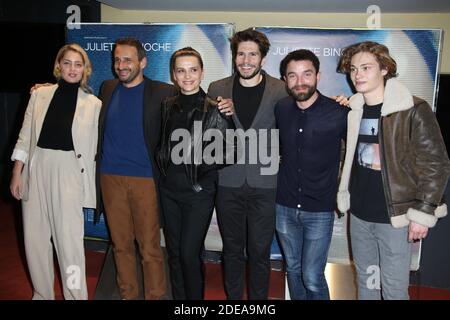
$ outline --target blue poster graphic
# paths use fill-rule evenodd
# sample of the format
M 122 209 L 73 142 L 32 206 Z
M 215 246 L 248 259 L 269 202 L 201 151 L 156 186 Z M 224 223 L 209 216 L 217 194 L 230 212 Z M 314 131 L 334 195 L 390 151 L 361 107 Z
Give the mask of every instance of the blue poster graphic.
M 437 80 L 441 47 L 442 29 L 416 30 L 384 29 L 370 30 L 346 29 L 318 29 L 275 27 L 258 27 L 257 30 L 266 34 L 271 44 L 271 48 L 268 54 L 264 68 L 268 73 L 280 79 L 279 64 L 285 55 L 297 49 L 309 49 L 317 55 L 320 61 L 321 80 L 317 86 L 323 95 L 331 96 L 343 93 L 344 95 L 349 96 L 353 94 L 350 82 L 344 74 L 337 73 L 337 66 L 343 49 L 348 46 L 363 41 L 373 41 L 381 43 L 388 47 L 392 56 L 397 62 L 398 79 L 409 88 L 413 94 L 427 101 L 434 111 L 437 88 Z
M 201 54 L 204 64 L 204 78 L 202 82 L 202 87 L 206 91 L 210 82 L 229 76 L 232 72 L 232 63 L 231 52 L 228 39 L 234 34 L 234 24 L 112 24 L 82 23 L 80 29 L 67 30 L 66 43 L 77 43 L 85 49 L 93 65 L 93 72 L 89 84 L 94 94 L 98 95 L 101 83 L 105 80 L 114 78 L 112 50 L 116 39 L 126 37 L 132 37 L 140 40 L 147 54 L 147 66 L 144 71 L 145 75 L 152 79 L 170 83 L 169 61 L 173 52 L 186 46 L 191 46 Z M 84 212 L 85 224 L 85 238 L 102 239 L 110 239 L 104 215 L 102 215 L 99 223 L 94 226 L 93 222 L 94 210 L 85 208 Z M 221 239 L 216 220 L 214 215 L 209 232 L 207 243 L 212 250 L 221 250 Z
M 228 39 L 233 33 L 235 27 L 231 24 L 112 24 L 82 23 L 80 29 L 67 30 L 67 43 L 76 42 L 85 49 L 93 65 L 93 74 L 90 81 L 94 94 L 98 94 L 101 83 L 105 80 L 114 78 L 112 52 L 115 39 L 126 37 L 133 37 L 141 41 L 146 52 L 148 62 L 143 74 L 152 79 L 170 83 L 169 62 L 173 52 L 185 46 L 190 46 L 199 51 L 204 61 L 205 76 L 201 86 L 206 90 L 210 82 L 230 75 L 232 71 L 232 62 Z
M 330 96 L 343 94 L 348 97 L 353 94 L 351 82 L 346 75 L 337 72 L 338 63 L 343 49 L 350 45 L 364 41 L 373 41 L 381 43 L 388 47 L 392 56 L 397 62 L 398 79 L 409 88 L 413 94 L 427 101 L 431 107 L 435 110 L 437 94 L 439 65 L 442 42 L 442 29 L 417 30 L 387 29 L 368 30 L 360 29 L 324 29 L 277 27 L 257 27 L 256 30 L 263 32 L 268 38 L 271 44 L 264 67 L 267 72 L 277 78 L 281 78 L 279 67 L 280 62 L 289 52 L 299 49 L 309 49 L 317 55 L 320 61 L 321 79 L 317 87 L 323 95 Z M 334 219 L 333 236 L 328 257 L 328 262 L 349 263 L 350 259 L 348 236 L 347 219 Z M 364 162 L 373 169 L 379 170 L 378 147 L 372 144 L 365 146 L 360 146 Z M 411 265 L 411 270 L 417 270 L 420 257 L 420 246 L 414 249 Z M 272 257 L 282 258 L 277 243 L 274 239 L 272 246 Z
M 349 96 L 353 94 L 352 87 L 347 76 L 336 71 L 342 50 L 349 45 L 366 40 L 376 41 L 386 45 L 397 62 L 399 80 L 407 86 L 413 94 L 426 100 L 434 109 L 437 95 L 439 64 L 442 42 L 442 29 L 418 30 L 382 29 L 375 30 L 341 29 L 322 29 L 275 27 L 258 27 L 257 30 L 266 34 L 272 44 L 263 69 L 273 76 L 280 79 L 279 64 L 283 57 L 293 50 L 304 48 L 311 50 L 318 56 L 321 64 L 321 80 L 317 86 L 322 94 L 329 96 L 340 94 Z M 67 30 L 67 43 L 76 42 L 86 50 L 93 64 L 93 74 L 89 83 L 96 95 L 103 80 L 114 78 L 112 52 L 114 42 L 117 38 L 134 37 L 141 41 L 147 53 L 148 64 L 145 70 L 145 75 L 153 79 L 170 83 L 169 60 L 172 53 L 179 48 L 190 46 L 199 51 L 204 60 L 205 74 L 202 86 L 206 91 L 210 82 L 229 76 L 232 72 L 232 58 L 228 40 L 234 32 L 234 24 L 87 24 L 82 24 L 80 29 Z M 348 262 L 347 222 L 343 219 L 336 219 L 333 231 L 333 238 L 330 250 L 329 262 Z M 85 225 L 86 235 L 96 238 L 109 239 L 103 218 L 95 228 L 92 223 L 93 210 L 86 210 L 85 215 Z M 222 244 L 216 218 L 213 216 L 205 243 L 205 249 L 221 251 Z M 272 259 L 281 259 L 280 249 L 274 239 L 271 252 Z

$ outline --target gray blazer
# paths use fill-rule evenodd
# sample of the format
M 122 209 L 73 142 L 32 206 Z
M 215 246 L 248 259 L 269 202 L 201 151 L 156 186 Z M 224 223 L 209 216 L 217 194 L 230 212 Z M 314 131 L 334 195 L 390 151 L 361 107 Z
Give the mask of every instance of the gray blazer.
M 246 182 L 250 187 L 271 189 L 276 188 L 277 182 L 277 171 L 272 174 L 267 174 L 261 171 L 261 169 L 271 167 L 270 163 L 262 163 L 259 154 L 262 152 L 269 157 L 273 151 L 277 162 L 279 153 L 278 146 L 270 143 L 272 138 L 278 140 L 278 134 L 271 138 L 274 132 L 269 129 L 276 129 L 274 112 L 274 108 L 277 101 L 287 96 L 284 82 L 269 75 L 263 70 L 266 80 L 264 93 L 256 115 L 250 128 L 246 133 L 249 136 L 250 129 L 255 129 L 256 133 L 256 140 L 261 141 L 261 136 L 265 135 L 265 131 L 268 131 L 267 140 L 267 144 L 263 145 L 264 150 L 259 150 L 260 145 L 258 142 L 258 149 L 249 150 L 249 139 L 243 139 L 242 146 L 245 144 L 245 159 L 242 157 L 238 164 L 231 165 L 219 170 L 219 185 L 226 187 L 240 187 Z M 211 83 L 208 90 L 208 94 L 213 98 L 220 96 L 224 98 L 233 98 L 233 87 L 234 79 L 237 75 L 235 74 L 231 76 Z M 233 117 L 237 129 L 244 129 L 236 114 Z

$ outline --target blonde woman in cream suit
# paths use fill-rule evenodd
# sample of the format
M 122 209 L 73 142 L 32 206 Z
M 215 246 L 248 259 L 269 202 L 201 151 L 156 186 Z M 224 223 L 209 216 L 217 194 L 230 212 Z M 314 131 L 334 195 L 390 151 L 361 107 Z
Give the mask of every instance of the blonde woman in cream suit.
M 92 71 L 91 64 L 85 51 L 78 44 L 69 44 L 60 49 L 55 60 L 54 74 L 59 83 L 51 86 L 41 87 L 33 91 L 25 114 L 23 124 L 11 159 L 15 162 L 10 187 L 13 196 L 22 202 L 24 237 L 26 256 L 33 287 L 33 299 L 54 299 L 53 243 L 58 259 L 65 299 L 88 299 L 85 271 L 85 259 L 83 242 L 84 224 L 83 207 L 94 208 L 96 204 L 95 187 L 95 153 L 96 155 L 98 118 L 101 106 L 100 100 L 90 93 L 87 83 Z

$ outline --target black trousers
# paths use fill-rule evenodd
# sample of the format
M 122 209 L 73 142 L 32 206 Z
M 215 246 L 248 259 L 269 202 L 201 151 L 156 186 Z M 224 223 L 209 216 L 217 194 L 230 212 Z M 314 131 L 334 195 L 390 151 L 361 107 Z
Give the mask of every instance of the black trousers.
M 161 180 L 160 191 L 165 223 L 164 230 L 173 298 L 177 300 L 204 299 L 204 268 L 201 255 L 204 247 L 204 242 L 212 216 L 217 179 L 217 172 L 212 172 L 200 182 L 203 190 L 199 192 L 194 191 L 184 171 L 177 171 L 169 169 L 166 178 Z
M 239 300 L 243 299 L 244 277 L 246 266 L 246 252 L 248 260 L 248 298 L 254 300 L 267 299 L 270 277 L 270 251 L 275 229 L 275 205 L 276 189 L 251 188 L 246 184 L 239 188 L 218 187 L 216 206 L 218 222 L 222 237 L 223 245 L 225 280 L 225 287 L 228 299 Z

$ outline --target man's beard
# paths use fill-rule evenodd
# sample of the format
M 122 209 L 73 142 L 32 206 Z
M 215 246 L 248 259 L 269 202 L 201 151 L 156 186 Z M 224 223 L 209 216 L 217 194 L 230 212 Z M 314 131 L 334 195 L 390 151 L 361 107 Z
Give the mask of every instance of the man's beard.
M 240 78 L 247 80 L 254 78 L 257 74 L 261 71 L 262 67 L 260 64 L 255 70 L 254 72 L 249 75 L 244 75 L 238 71 L 240 70 L 238 68 L 237 70 L 239 74 Z
M 119 70 L 116 70 L 116 72 L 119 78 L 120 82 L 125 83 L 125 84 L 130 83 L 138 77 L 139 73 L 139 71 L 134 70 L 129 70 L 129 73 L 127 77 L 125 78 L 121 78 L 119 75 Z
M 315 83 L 315 85 L 309 86 L 305 85 L 299 86 L 298 85 L 291 88 L 287 88 L 288 91 L 291 96 L 297 101 L 301 102 L 306 101 L 312 97 L 312 96 L 315 92 L 317 88 Z M 298 93 L 294 91 L 295 88 L 299 88 L 298 87 L 303 88 L 301 87 L 306 87 L 308 88 L 306 92 L 304 92 Z

